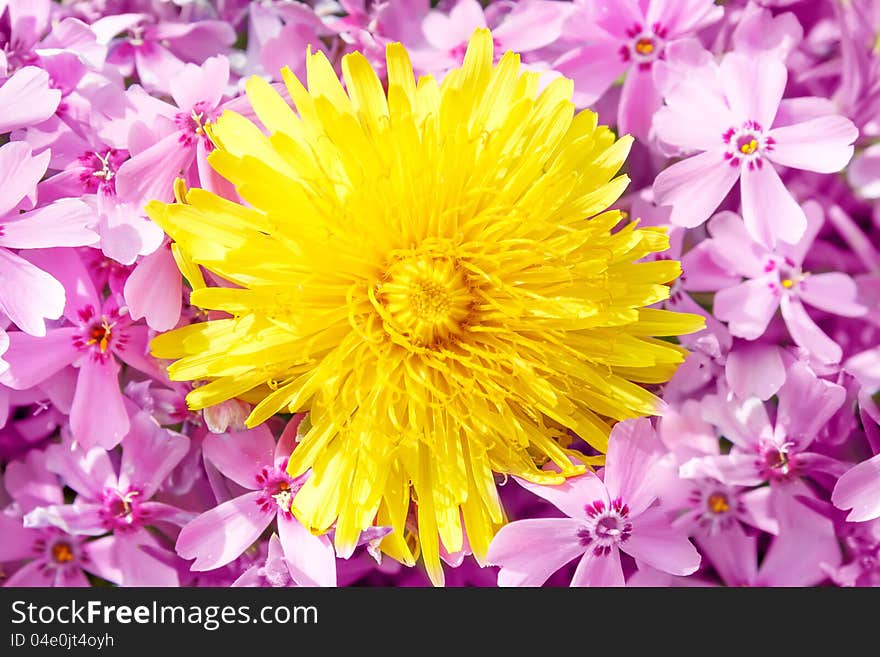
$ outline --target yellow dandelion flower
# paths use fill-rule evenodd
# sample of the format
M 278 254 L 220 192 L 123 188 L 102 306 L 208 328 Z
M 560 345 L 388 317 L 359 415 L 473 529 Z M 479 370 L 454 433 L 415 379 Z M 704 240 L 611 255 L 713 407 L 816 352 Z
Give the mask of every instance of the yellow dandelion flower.
M 193 410 L 238 397 L 257 403 L 247 422 L 251 427 L 282 411 L 309 411 L 310 423 L 288 465 L 292 475 L 313 472 L 291 504 L 296 517 L 317 534 L 334 527 L 338 554 L 351 555 L 362 529 L 375 524 L 393 527 L 381 545 L 387 553 L 411 565 L 420 553 L 435 584 L 443 582 L 439 551 L 457 552 L 467 545 L 479 560 L 505 518 L 492 473 L 513 474 L 537 483 L 559 484 L 592 462 L 570 448 L 572 433 L 604 452 L 613 422 L 658 411 L 659 400 L 641 385 L 666 382 L 684 357 L 683 348 L 652 336 L 678 335 L 700 329 L 702 318 L 646 307 L 665 299 L 681 265 L 673 261 L 637 262 L 669 247 L 665 231 L 628 225 L 612 234 L 622 215 L 608 209 L 629 181 L 617 175 L 632 139 L 615 137 L 589 110 L 574 115 L 571 80 L 557 78 L 539 92 L 539 74 L 521 71 L 519 55 L 507 52 L 495 66 L 490 31 L 476 31 L 461 66 L 438 83 L 429 75 L 416 81 L 405 49 L 399 43 L 387 46 L 388 92 L 361 53 L 348 54 L 341 62 L 347 94 L 323 53 L 308 55 L 307 88 L 286 68 L 282 73 L 296 112 L 263 79 L 251 78 L 245 89 L 265 132 L 237 113 L 226 111 L 209 130 L 216 145 L 209 164 L 235 185 L 247 207 L 200 189 L 189 190 L 183 204 L 150 203 L 148 214 L 172 236 L 191 277 L 198 264 L 236 287 L 196 286 L 191 303 L 231 317 L 190 325 L 155 338 L 153 354 L 176 361 L 168 369 L 172 379 L 204 381 L 186 397 Z M 562 472 L 540 469 L 548 459 Z

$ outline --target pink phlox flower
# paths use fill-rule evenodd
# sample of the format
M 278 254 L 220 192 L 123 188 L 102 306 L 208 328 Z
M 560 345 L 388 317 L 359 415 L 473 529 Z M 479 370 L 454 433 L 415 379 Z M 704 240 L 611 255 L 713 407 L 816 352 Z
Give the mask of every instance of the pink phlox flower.
M 827 102 L 815 104 L 799 99 L 789 99 L 783 109 L 782 97 L 788 77 L 786 67 L 775 54 L 747 54 L 732 52 L 724 56 L 720 64 L 710 61 L 696 67 L 665 92 L 665 105 L 654 114 L 653 125 L 658 139 L 685 152 L 696 154 L 672 165 L 658 175 L 653 186 L 656 203 L 673 206 L 671 222 L 690 228 L 703 224 L 739 179 L 743 219 L 750 236 L 771 248 L 779 240 L 792 244 L 802 239 L 807 229 L 807 220 L 803 210 L 786 188 L 773 165 L 833 174 L 845 167 L 851 158 L 858 131 L 849 119 L 832 113 L 815 115 L 827 109 Z
M 804 235 L 793 245 L 780 244 L 774 249 L 769 249 L 753 241 L 737 216 L 729 212 L 722 212 L 712 219 L 709 229 L 713 239 L 707 242 L 714 259 L 731 271 L 743 276 L 747 280 L 718 292 L 715 297 L 714 312 L 717 318 L 727 322 L 732 335 L 754 341 L 763 335 L 777 308 L 781 309 L 783 319 L 794 342 L 805 349 L 821 363 L 838 363 L 842 356 L 842 349 L 819 328 L 804 308 L 804 303 L 827 312 L 847 317 L 858 317 L 866 314 L 866 308 L 857 301 L 858 291 L 852 277 L 840 272 L 814 273 L 804 271 L 803 262 L 824 222 L 822 208 L 812 200 L 804 205 L 808 225 Z
M 780 529 L 758 565 L 758 536 L 744 531 L 739 527 L 732 527 L 721 533 L 701 537 L 696 541 L 707 560 L 727 586 L 775 587 L 800 587 L 815 586 L 828 578 L 828 570 L 836 568 L 841 563 L 841 554 L 833 524 L 830 520 L 803 504 L 797 497 L 811 494 L 805 485 L 800 484 L 791 488 L 773 490 L 771 504 L 773 514 L 778 520 Z
M 88 448 L 98 444 L 107 450 L 118 444 L 129 430 L 129 420 L 119 383 L 120 361 L 158 380 L 166 380 L 167 376 L 148 353 L 149 334 L 146 326 L 135 324 L 120 306 L 118 297 L 113 295 L 102 301 L 78 253 L 71 249 L 47 249 L 32 252 L 31 260 L 63 283 L 67 293 L 63 323 L 47 331 L 45 337 L 35 337 L 22 332 L 10 333 L 10 346 L 6 357 L 10 367 L 0 378 L 0 383 L 21 390 L 40 384 L 71 363 L 78 368 L 77 384 L 70 413 L 70 427 L 74 438 Z
M 771 422 L 765 403 L 756 397 L 740 400 L 720 394 L 707 396 L 701 401 L 704 419 L 717 427 L 723 437 L 734 444 L 729 454 L 694 457 L 680 467 L 680 476 L 687 478 L 710 478 L 732 486 L 758 486 L 768 481 L 775 486 L 799 481 L 803 477 L 840 476 L 847 467 L 840 461 L 810 449 L 819 432 L 844 402 L 846 392 L 842 386 L 819 378 L 802 362 L 796 361 L 788 369 L 785 382 L 779 390 L 775 422 Z
M 575 10 L 566 29 L 566 36 L 577 36 L 576 46 L 557 60 L 553 67 L 575 83 L 575 103 L 582 108 L 591 105 L 604 95 L 616 80 L 625 74 L 618 111 L 617 124 L 620 133 L 630 133 L 640 139 L 647 139 L 653 115 L 663 102 L 653 78 L 654 63 L 665 59 L 667 47 L 677 40 L 693 35 L 722 18 L 725 9 L 708 0 L 651 0 L 647 2 L 632 0 L 577 0 L 574 4 Z
M 180 527 L 194 515 L 164 503 L 152 500 L 167 476 L 188 451 L 190 441 L 184 436 L 159 427 L 148 414 L 138 411 L 131 417 L 130 430 L 122 444 L 122 458 L 117 468 L 108 453 L 98 446 L 89 449 L 75 443 L 67 432 L 62 432 L 62 442 L 49 447 L 46 452 L 46 468 L 60 476 L 78 494 L 73 503 L 38 507 L 25 515 L 25 527 L 56 527 L 73 535 L 102 537 L 88 543 L 90 552 L 102 554 L 98 575 L 121 586 L 177 586 L 179 581 L 173 562 L 176 558 L 148 528 L 155 530 L 158 522 Z
M 308 474 L 293 479 L 287 472 L 286 466 L 296 441 L 297 417 L 288 427 L 277 444 L 265 424 L 245 432 L 209 435 L 203 443 L 204 457 L 224 475 L 247 492 L 222 503 L 200 515 L 185 526 L 177 539 L 176 550 L 181 557 L 194 560 L 191 570 L 204 571 L 222 567 L 235 559 L 256 541 L 266 528 L 276 521 L 283 552 L 293 578 L 301 586 L 336 586 L 335 552 L 327 535 L 315 536 L 294 517 L 290 509 L 293 497 L 303 485 Z
M 175 80 L 187 63 L 200 64 L 210 57 L 226 52 L 235 40 L 236 36 L 233 27 L 224 21 L 200 20 L 189 22 L 161 21 L 147 14 L 132 13 L 102 17 L 90 25 L 101 43 L 110 45 L 107 61 L 117 66 L 122 74 L 128 77 L 136 73 L 141 84 L 151 92 L 170 93 Z
M 63 491 L 57 475 L 47 470 L 45 452 L 33 450 L 21 459 L 7 464 L 3 483 L 13 502 L 0 512 L 0 562 L 19 565 L 4 582 L 5 586 L 43 587 L 54 586 L 89 587 L 84 570 L 98 575 L 100 570 L 92 560 L 89 549 L 84 537 L 67 533 L 55 527 L 28 528 L 24 526 L 22 516 L 36 508 L 63 503 Z
M 603 480 L 591 471 L 556 486 L 542 486 L 516 479 L 520 485 L 550 502 L 566 514 L 568 518 L 544 518 L 519 520 L 502 527 L 490 545 L 487 557 L 488 563 L 500 566 L 498 586 L 541 586 L 551 574 L 576 557 L 580 560 L 572 580 L 572 586 L 624 586 L 621 551 L 650 566 L 677 575 L 695 573 L 701 558 L 683 532 L 671 526 L 666 512 L 656 505 L 656 464 L 660 454 L 660 444 L 647 418 L 619 422 L 611 432 Z
M 172 201 L 174 180 L 183 173 L 189 184 L 199 184 L 213 191 L 226 190 L 230 183 L 224 181 L 208 166 L 206 156 L 214 148 L 204 128 L 219 117 L 223 110 L 221 102 L 229 80 L 229 62 L 224 56 L 210 57 L 200 67 L 190 63 L 181 68 L 170 83 L 170 93 L 177 106 L 153 99 L 149 111 L 153 118 L 152 125 L 138 121 L 131 125 L 129 147 L 132 157 L 119 168 L 116 180 L 116 187 L 119 198 L 138 207 L 153 199 Z M 131 142 L 136 138 L 138 145 Z
M 93 220 L 87 204 L 76 198 L 65 198 L 31 210 L 36 200 L 36 185 L 47 169 L 49 157 L 48 151 L 34 156 L 26 143 L 11 142 L 0 146 L 0 248 L 0 315 L 5 315 L 23 331 L 36 336 L 46 335 L 45 319 L 58 319 L 61 315 L 65 297 L 63 285 L 48 273 L 12 250 L 94 244 L 98 235 L 89 227 Z M 21 214 L 20 209 L 30 209 Z

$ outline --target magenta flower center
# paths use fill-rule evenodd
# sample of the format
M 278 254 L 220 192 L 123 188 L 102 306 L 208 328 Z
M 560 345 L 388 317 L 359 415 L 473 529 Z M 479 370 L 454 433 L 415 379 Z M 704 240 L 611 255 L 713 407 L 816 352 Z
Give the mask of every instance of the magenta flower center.
M 602 500 L 597 500 L 585 507 L 587 518 L 583 527 L 577 531 L 577 536 L 582 546 L 591 547 L 597 556 L 608 555 L 611 551 L 612 547 L 628 540 L 632 531 L 632 525 L 629 519 L 629 508 L 620 498 L 616 498 L 608 509 Z
M 769 444 L 761 447 L 758 468 L 762 477 L 775 481 L 785 481 L 797 475 L 798 460 L 797 455 L 789 451 L 792 443 L 786 443 L 782 445 Z
M 84 190 L 88 193 L 99 192 L 107 196 L 115 196 L 116 192 L 115 185 L 115 178 L 118 168 L 127 157 L 127 152 L 109 147 L 99 152 L 88 152 L 79 158 L 79 163 L 85 168 L 80 177 Z
M 732 126 L 721 137 L 727 148 L 724 154 L 724 159 L 732 166 L 736 167 L 741 165 L 746 166 L 750 169 L 760 169 L 763 165 L 763 155 L 773 150 L 775 141 L 772 137 L 765 135 L 762 126 L 755 121 L 745 121 L 740 127 Z
M 624 62 L 632 62 L 643 70 L 649 70 L 655 60 L 664 58 L 665 50 L 665 38 L 668 30 L 659 23 L 654 23 L 648 30 L 639 24 L 635 24 L 625 32 L 630 39 L 621 46 L 618 53 Z
M 257 499 L 257 503 L 264 512 L 277 508 L 278 512 L 287 517 L 291 517 L 290 509 L 293 498 L 302 486 L 302 482 L 291 477 L 285 470 L 283 461 L 279 460 L 272 466 L 264 466 L 256 476 L 256 481 L 261 490 L 261 494 Z
M 185 146 L 190 147 L 200 139 L 210 151 L 212 144 L 205 130 L 206 126 L 215 121 L 218 116 L 219 112 L 203 100 L 194 105 L 190 113 L 180 112 L 174 117 L 174 122 L 180 133 L 180 143 Z
M 33 548 L 35 554 L 40 557 L 46 569 L 55 570 L 69 568 L 78 568 L 80 563 L 87 561 L 86 555 L 80 550 L 80 540 L 53 528 L 45 531 L 43 536 L 35 541 Z
M 89 352 L 92 358 L 104 363 L 110 356 L 110 351 L 123 348 L 128 339 L 128 334 L 124 331 L 125 325 L 117 314 L 103 315 L 98 318 L 93 307 L 89 305 L 79 311 L 78 315 L 81 320 L 80 331 L 73 336 L 73 343 L 78 350 Z
M 101 500 L 102 506 L 99 513 L 103 526 L 110 531 L 130 531 L 141 527 L 148 519 L 141 509 L 141 492 L 135 488 L 131 488 L 124 492 L 114 488 L 105 488 Z

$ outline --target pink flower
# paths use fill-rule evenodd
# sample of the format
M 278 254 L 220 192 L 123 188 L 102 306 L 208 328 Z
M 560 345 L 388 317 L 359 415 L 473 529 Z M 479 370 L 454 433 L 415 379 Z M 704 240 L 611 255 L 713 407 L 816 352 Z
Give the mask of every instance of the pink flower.
M 291 514 L 290 505 L 294 495 L 304 484 L 304 476 L 294 479 L 286 471 L 287 462 L 294 447 L 300 416 L 289 424 L 277 445 L 267 427 L 263 425 L 249 431 L 207 436 L 203 448 L 204 456 L 225 476 L 249 492 L 224 502 L 194 519 L 182 529 L 175 548 L 181 557 L 195 560 L 191 567 L 195 571 L 211 570 L 230 563 L 252 545 L 272 522 L 276 519 L 281 546 L 292 577 L 298 584 L 308 586 L 336 586 L 335 552 L 328 536 L 315 536 Z
M 652 116 L 662 103 L 653 78 L 653 63 L 665 57 L 666 46 L 670 42 L 695 33 L 721 19 L 725 10 L 710 0 L 651 0 L 647 2 L 632 0 L 576 0 L 574 13 L 566 27 L 566 34 L 586 35 L 587 43 L 568 52 L 556 61 L 554 68 L 575 82 L 575 103 L 582 108 L 594 104 L 620 76 L 625 75 L 618 112 L 618 129 L 620 133 L 630 133 L 640 139 L 647 139 Z
M 43 587 L 50 586 L 90 586 L 83 570 L 99 575 L 101 568 L 94 563 L 83 537 L 66 533 L 54 527 L 28 528 L 23 525 L 22 515 L 38 507 L 63 503 L 63 491 L 57 475 L 47 470 L 44 452 L 32 450 L 20 461 L 13 461 L 6 466 L 4 483 L 13 503 L 0 514 L 0 562 L 5 563 L 27 561 L 17 568 L 5 582 L 5 586 Z
M 700 563 L 700 556 L 683 533 L 671 527 L 665 511 L 655 505 L 656 497 L 654 486 L 659 443 L 647 418 L 619 422 L 612 431 L 603 479 L 589 471 L 558 486 L 539 486 L 517 479 L 518 483 L 553 504 L 570 517 L 529 519 L 512 522 L 501 529 L 491 544 L 487 556 L 489 563 L 500 566 L 498 586 L 541 586 L 551 574 L 576 557 L 581 556 L 571 586 L 624 586 L 624 578 L 620 557 L 621 551 L 654 568 L 676 575 L 687 575 L 696 571 Z
M 149 98 L 149 111 L 155 118 L 151 128 L 141 123 L 134 123 L 141 136 L 140 150 L 130 146 L 132 157 L 120 166 L 116 178 L 116 192 L 121 200 L 131 203 L 139 210 L 146 202 L 155 199 L 171 200 L 173 196 L 173 181 L 183 172 L 191 183 L 200 182 L 202 187 L 217 191 L 213 186 L 220 185 L 225 192 L 230 186 L 208 166 L 206 156 L 213 148 L 204 127 L 218 118 L 222 111 L 221 103 L 229 78 L 229 62 L 224 56 L 208 58 L 201 67 L 190 63 L 182 67 L 170 82 L 170 93 L 177 106 Z
M 805 506 L 795 498 L 795 490 L 774 490 L 772 499 L 773 515 L 779 519 L 779 531 L 758 566 L 758 535 L 745 533 L 738 527 L 719 534 L 700 538 L 697 543 L 704 555 L 728 586 L 797 587 L 814 586 L 827 579 L 829 570 L 837 567 L 841 561 L 841 554 L 832 522 Z M 805 486 L 796 493 L 810 496 Z
M 165 376 L 152 357 L 147 355 L 148 332 L 146 326 L 136 325 L 120 309 L 118 301 L 114 296 L 101 300 L 85 267 L 73 249 L 48 249 L 33 252 L 32 261 L 64 283 L 67 295 L 64 311 L 65 323 L 46 332 L 45 337 L 34 337 L 21 332 L 10 333 L 10 346 L 6 356 L 10 367 L 0 378 L 0 382 L 17 390 L 27 389 L 45 381 L 68 365 L 74 364 L 79 370 L 70 415 L 70 427 L 75 439 L 87 447 L 98 445 L 108 449 L 118 444 L 129 430 L 129 420 L 119 383 L 120 361 L 152 377 L 162 380 Z
M 820 379 L 802 363 L 797 361 L 789 367 L 785 383 L 778 392 L 779 403 L 776 412 L 775 423 L 771 421 L 764 403 L 755 397 L 745 400 L 729 399 L 722 394 L 705 396 L 701 402 L 704 418 L 719 428 L 721 434 L 734 445 L 729 454 L 696 457 L 683 464 L 680 469 L 681 476 L 687 478 L 708 477 L 729 485 L 754 486 L 767 482 L 778 485 L 795 482 L 802 477 L 823 473 L 838 477 L 846 468 L 841 462 L 810 449 L 819 432 L 844 402 L 845 392 L 842 386 Z
M 36 185 L 46 171 L 49 159 L 48 151 L 34 157 L 27 143 L 11 142 L 0 147 L 0 314 L 4 314 L 23 331 L 41 337 L 46 333 L 44 320 L 60 318 L 64 304 L 64 288 L 58 281 L 45 271 L 8 249 L 31 249 L 61 246 L 77 246 L 95 243 L 97 236 L 88 226 L 93 220 L 88 206 L 79 199 L 67 198 L 21 214 L 19 210 L 23 207 L 32 207 L 36 196 Z
M 156 523 L 185 524 L 193 515 L 170 505 L 152 500 L 162 483 L 187 452 L 190 443 L 186 437 L 159 427 L 146 412 L 137 412 L 131 418 L 131 430 L 123 441 L 122 458 L 117 471 L 108 453 L 100 447 L 88 449 L 73 443 L 67 435 L 61 444 L 51 445 L 46 452 L 46 469 L 59 475 L 78 495 L 73 504 L 57 504 L 35 508 L 25 516 L 25 527 L 56 527 L 72 535 L 103 537 L 88 543 L 90 554 L 102 554 L 100 576 L 123 586 L 177 586 L 179 582 L 174 554 L 168 551 L 158 539 L 146 529 Z
M 719 65 L 711 60 L 684 76 L 665 93 L 665 106 L 657 111 L 653 123 L 658 139 L 685 152 L 700 153 L 672 165 L 657 176 L 653 186 L 656 203 L 673 206 L 671 221 L 677 225 L 692 227 L 702 224 L 718 206 L 736 182 L 740 181 L 742 213 L 748 233 L 756 240 L 771 248 L 778 240 L 793 244 L 802 239 L 807 227 L 804 212 L 783 184 L 773 164 L 823 173 L 840 171 L 850 160 L 858 131 L 849 119 L 834 114 L 798 114 L 792 110 L 808 99 L 789 99 L 786 106 L 781 103 L 788 76 L 785 65 L 774 54 L 746 55 L 734 52 L 726 55 Z
M 136 72 L 142 85 L 150 91 L 168 93 L 186 62 L 201 63 L 209 57 L 223 52 L 235 41 L 236 35 L 231 25 L 223 21 L 206 20 L 180 23 L 159 21 L 147 14 L 132 13 L 108 16 L 98 19 L 91 26 L 101 44 L 109 44 L 110 49 L 107 61 L 118 66 L 123 75 L 130 76 Z
M 769 249 L 753 241 L 738 217 L 731 212 L 722 212 L 712 219 L 708 228 L 713 237 L 709 243 L 714 259 L 730 270 L 746 277 L 745 281 L 719 291 L 715 296 L 714 311 L 716 318 L 727 322 L 732 335 L 755 341 L 763 335 L 777 308 L 781 308 L 783 318 L 793 341 L 823 363 L 838 363 L 842 356 L 842 349 L 819 328 L 806 312 L 803 303 L 837 315 L 855 318 L 864 315 L 867 309 L 856 301 L 857 291 L 855 282 L 846 274 L 835 272 L 813 274 L 803 270 L 802 263 L 824 222 L 822 208 L 813 201 L 804 205 L 808 229 L 794 245 L 779 244 L 775 249 Z

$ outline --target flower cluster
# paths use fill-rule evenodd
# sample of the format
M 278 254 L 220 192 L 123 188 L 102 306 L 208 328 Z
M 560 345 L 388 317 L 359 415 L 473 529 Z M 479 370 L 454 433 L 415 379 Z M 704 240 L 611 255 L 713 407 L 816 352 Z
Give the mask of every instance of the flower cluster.
M 422 586 L 743 586 L 880 586 L 880 1 L 630 0 L 314 0 L 83 0 L 0 1 L 0 534 L 0 584 L 12 586 Z

